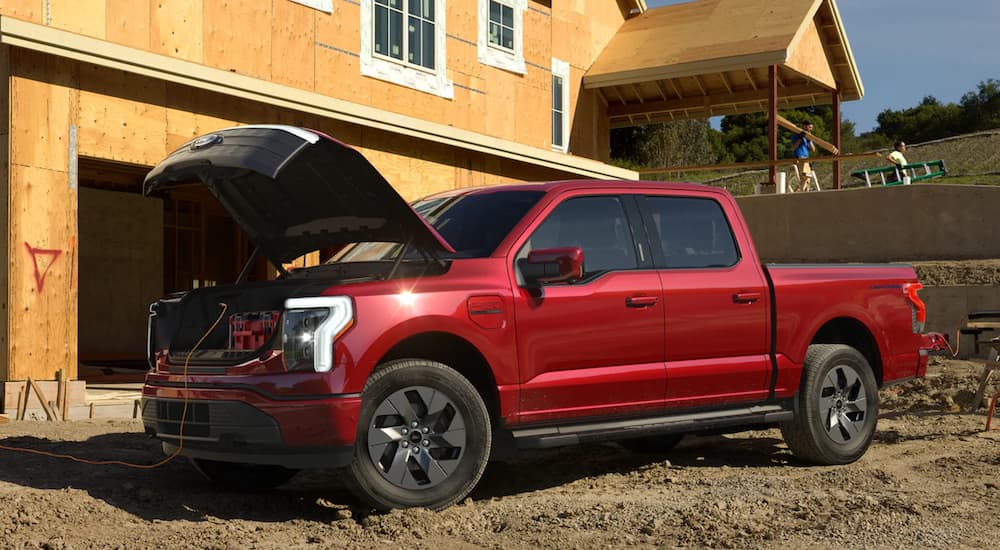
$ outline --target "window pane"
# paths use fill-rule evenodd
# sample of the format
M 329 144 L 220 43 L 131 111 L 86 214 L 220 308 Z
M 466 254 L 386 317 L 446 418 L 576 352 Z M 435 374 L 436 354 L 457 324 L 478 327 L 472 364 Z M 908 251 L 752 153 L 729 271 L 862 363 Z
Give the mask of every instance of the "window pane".
M 697 268 L 728 267 L 736 264 L 740 256 L 729 225 L 721 206 L 715 200 L 686 197 L 647 197 L 647 204 L 650 209 L 662 246 L 667 268 Z
M 552 116 L 552 145 L 560 148 L 563 144 L 562 131 L 562 114 L 557 111 L 553 111 Z
M 389 28 L 389 42 L 390 40 L 389 56 L 402 60 L 403 56 L 402 29 L 403 25 L 402 12 L 390 11 Z
M 435 21 L 435 0 L 423 0 L 424 9 L 423 10 L 423 17 L 430 21 Z
M 421 64 L 420 49 L 421 44 L 420 35 L 421 25 L 418 19 L 411 16 L 408 21 L 408 62 L 416 64 Z
M 513 9 L 509 6 L 504 5 L 502 8 L 502 21 L 501 21 L 503 25 L 512 28 L 514 24 L 513 21 Z
M 388 28 L 388 10 L 384 7 L 376 5 L 374 16 L 374 52 L 384 55 L 388 55 L 388 45 L 389 41 L 388 37 L 389 33 Z
M 402 10 L 403 8 L 403 4 L 402 0 L 388 0 L 388 5 L 393 8 L 398 10 Z M 376 0 L 382 2 L 380 3 L 385 3 L 385 0 Z
M 499 25 L 490 21 L 489 26 L 489 42 L 492 44 L 500 45 L 501 41 L 500 35 L 501 29 Z
M 501 33 L 502 39 L 501 45 L 506 48 L 510 49 L 514 49 L 513 38 L 513 33 L 512 29 L 507 28 L 503 28 Z
M 583 197 L 568 200 L 557 207 L 532 235 L 526 246 L 535 249 L 559 247 L 579 247 L 583 250 L 585 274 L 590 274 L 608 270 L 635 269 L 637 265 L 634 241 L 621 203 L 617 197 Z
M 501 5 L 497 2 L 490 1 L 490 11 L 489 20 L 492 22 L 500 23 L 502 19 L 501 18 Z
M 562 91 L 563 81 L 562 77 L 553 75 L 553 87 L 552 104 L 554 110 L 562 111 L 563 109 L 562 101 L 563 95 Z
M 421 64 L 425 67 L 431 69 L 435 69 L 435 33 L 434 24 L 430 22 L 423 22 L 423 26 L 422 39 L 423 39 L 422 50 L 423 61 Z

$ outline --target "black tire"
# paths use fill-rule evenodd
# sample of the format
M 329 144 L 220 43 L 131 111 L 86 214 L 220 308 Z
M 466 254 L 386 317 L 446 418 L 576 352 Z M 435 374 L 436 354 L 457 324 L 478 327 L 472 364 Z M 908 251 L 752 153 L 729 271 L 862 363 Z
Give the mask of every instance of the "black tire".
M 856 461 L 866 452 L 874 435 L 878 413 L 878 388 L 871 366 L 862 354 L 850 346 L 837 344 L 810 345 L 807 351 L 801 387 L 795 398 L 795 418 L 780 425 L 786 443 L 796 457 L 804 461 L 825 465 L 847 464 Z
M 192 458 L 190 462 L 204 477 L 217 484 L 228 489 L 240 491 L 260 491 L 272 489 L 290 480 L 299 471 L 275 465 L 263 465 L 225 462 L 212 460 Z
M 440 510 L 460 501 L 474 488 L 486 466 L 491 448 L 491 430 L 489 414 L 481 396 L 466 378 L 443 364 L 426 360 L 399 360 L 384 364 L 372 374 L 363 391 L 357 436 L 349 479 L 356 495 L 378 510 L 418 507 Z
M 619 445 L 631 452 L 642 454 L 664 454 L 672 450 L 683 438 L 684 434 L 666 434 L 668 435 L 651 436 L 628 439 L 618 441 Z

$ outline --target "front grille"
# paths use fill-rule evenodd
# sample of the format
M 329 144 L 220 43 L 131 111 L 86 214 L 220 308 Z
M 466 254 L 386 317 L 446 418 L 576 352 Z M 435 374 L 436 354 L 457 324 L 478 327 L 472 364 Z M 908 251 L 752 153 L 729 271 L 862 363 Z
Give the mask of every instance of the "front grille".
M 210 433 L 210 423 L 209 404 L 188 402 L 186 416 L 184 412 L 185 403 L 181 401 L 174 401 L 158 400 L 156 404 L 156 413 L 157 431 L 164 434 L 173 435 L 179 435 L 182 417 L 184 421 L 184 435 L 194 437 L 208 437 Z

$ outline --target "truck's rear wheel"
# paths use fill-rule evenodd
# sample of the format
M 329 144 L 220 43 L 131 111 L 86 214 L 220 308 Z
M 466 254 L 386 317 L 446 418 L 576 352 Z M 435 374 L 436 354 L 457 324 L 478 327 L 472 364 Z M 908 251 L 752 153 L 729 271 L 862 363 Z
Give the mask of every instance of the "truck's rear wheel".
M 358 431 L 350 473 L 354 491 L 376 509 L 423 507 L 437 510 L 447 507 L 465 497 L 477 483 L 485 468 L 490 451 L 491 435 L 489 415 L 481 396 L 467 379 L 443 364 L 424 360 L 401 360 L 384 365 L 372 375 L 363 392 Z
M 850 346 L 837 344 L 819 344 L 808 347 L 801 387 L 795 399 L 795 418 L 781 426 L 783 437 L 795 456 L 809 462 L 829 465 L 850 463 L 861 457 L 869 447 L 875 431 L 878 409 L 878 388 L 870 365 L 863 355 Z

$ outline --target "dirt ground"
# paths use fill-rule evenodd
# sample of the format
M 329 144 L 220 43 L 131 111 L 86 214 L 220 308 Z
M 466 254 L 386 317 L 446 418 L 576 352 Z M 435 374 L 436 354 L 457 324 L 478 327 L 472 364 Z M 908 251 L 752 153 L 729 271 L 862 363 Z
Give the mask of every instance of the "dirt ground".
M 472 497 L 438 514 L 421 509 L 373 515 L 344 489 L 335 470 L 301 475 L 276 493 L 228 494 L 204 482 L 186 462 L 178 460 L 150 472 L 111 466 L 100 467 L 0 450 L 0 548 L 274 548 L 307 547 L 365 548 L 404 544 L 411 548 L 604 548 L 701 547 L 746 548 L 903 548 L 995 548 L 1000 536 L 1000 431 L 983 434 L 984 412 L 965 414 L 958 409 L 972 399 L 979 363 L 935 360 L 928 378 L 885 390 L 876 440 L 864 459 L 843 467 L 807 467 L 793 459 L 775 430 L 726 436 L 690 437 L 668 456 L 635 455 L 609 444 L 524 453 L 511 463 L 492 463 Z M 157 444 L 142 434 L 140 423 L 123 422 L 13 422 L 0 425 L 0 443 L 86 457 L 151 463 L 160 456 Z

